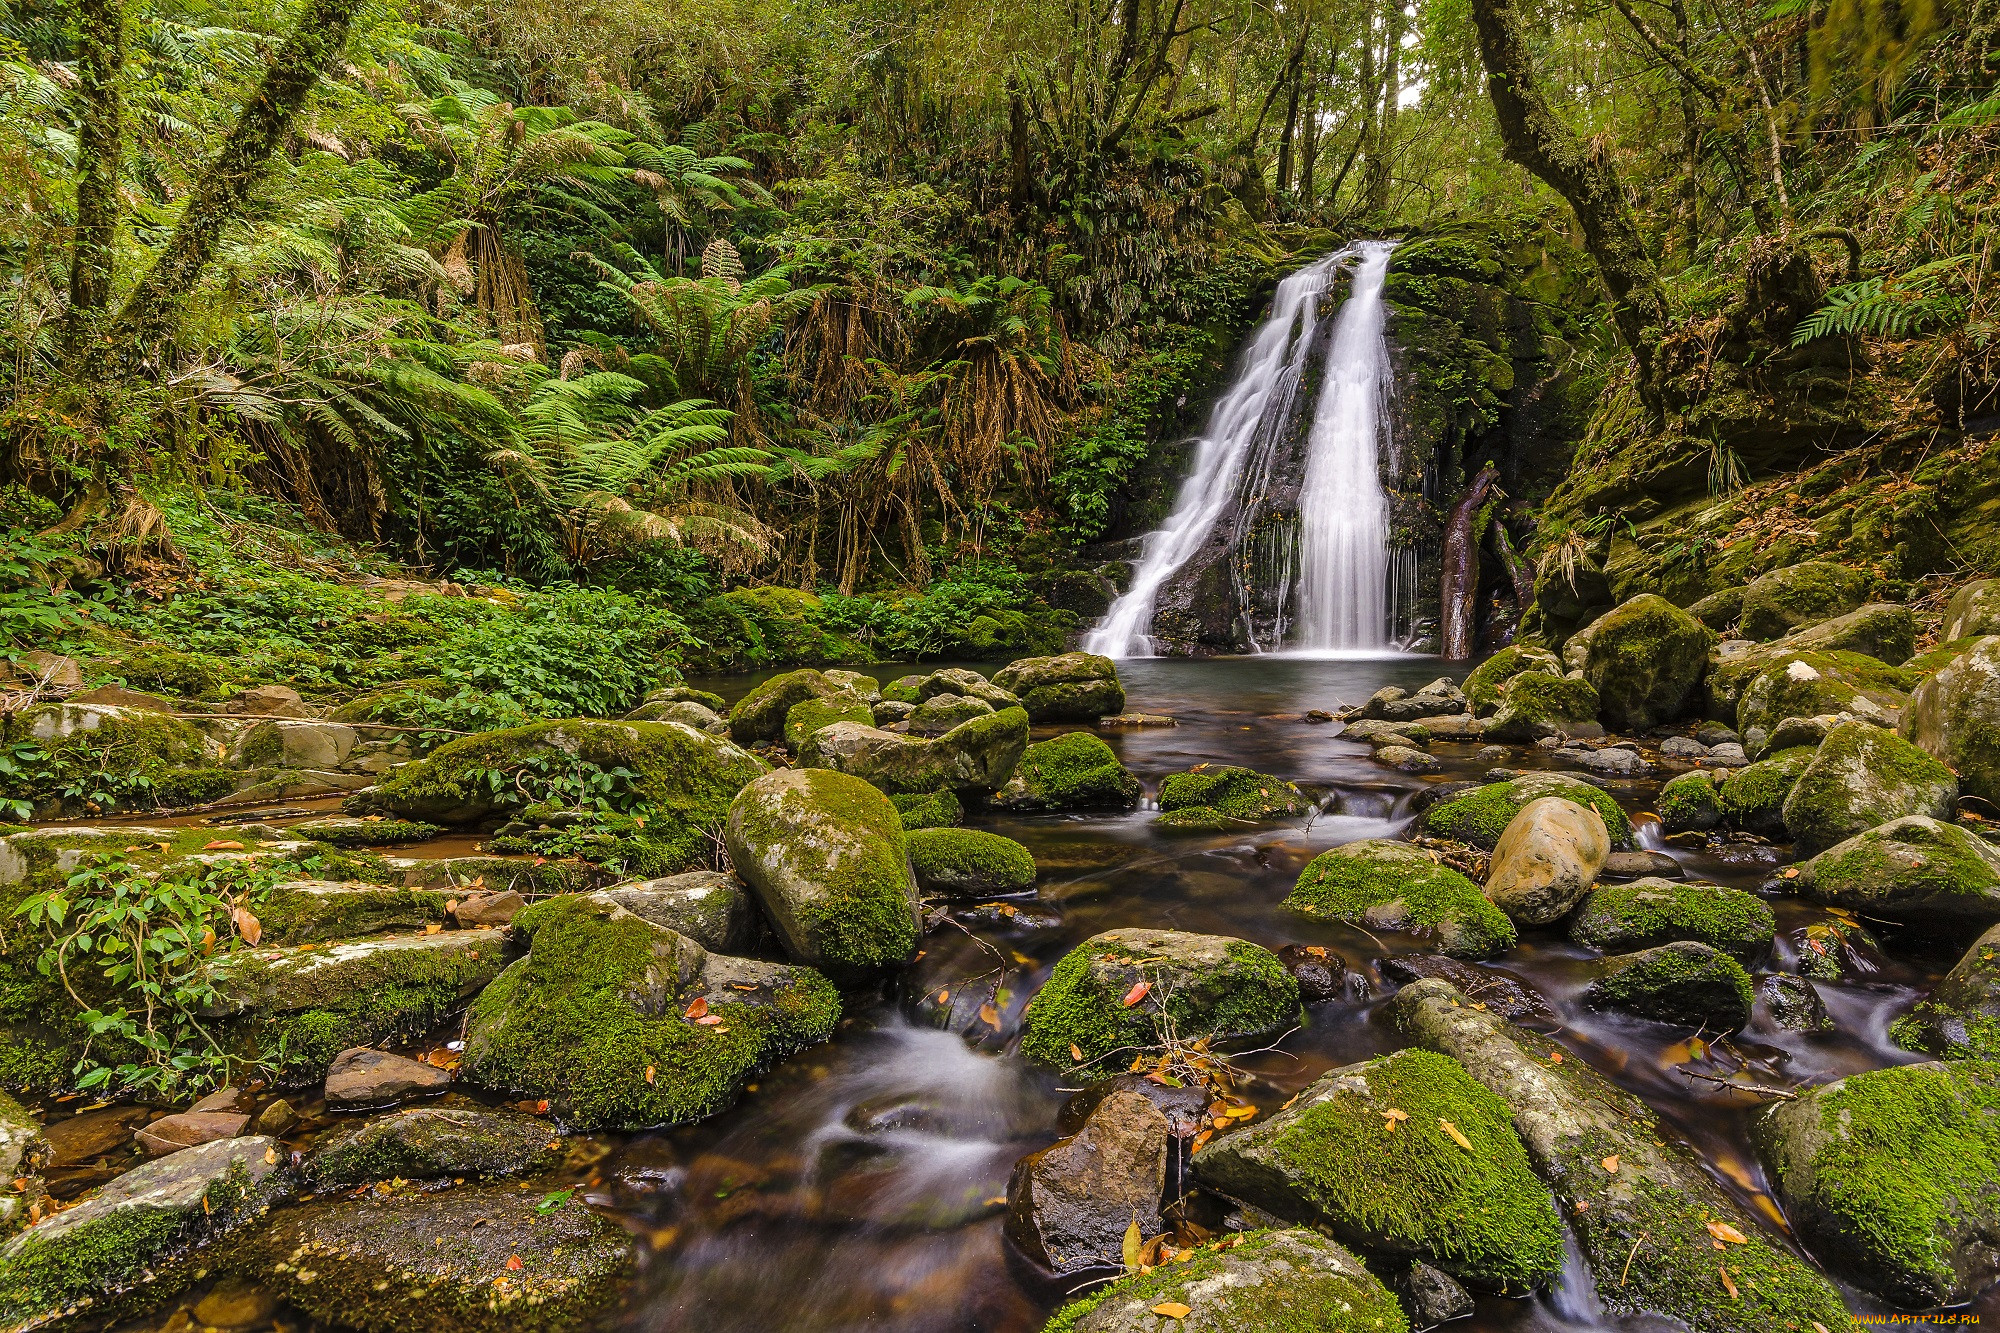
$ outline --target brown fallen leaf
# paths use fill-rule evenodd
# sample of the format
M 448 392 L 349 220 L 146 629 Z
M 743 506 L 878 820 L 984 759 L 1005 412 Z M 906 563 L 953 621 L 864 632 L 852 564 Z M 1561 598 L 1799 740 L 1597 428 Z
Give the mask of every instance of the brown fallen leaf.
M 1381 1112 L 1385 1120 L 1385 1129 L 1389 1132 L 1394 1132 L 1399 1122 L 1406 1121 L 1409 1117 L 1408 1113 L 1397 1108 L 1391 1107 Z
M 1440 1118 L 1439 1125 L 1454 1142 L 1468 1153 L 1473 1151 L 1472 1145 L 1455 1124 L 1451 1121 Z
M 1143 1000 L 1150 991 L 1152 983 L 1143 980 L 1133 985 L 1121 1001 L 1122 1007 L 1133 1007 Z
M 213 840 L 204 845 L 203 850 L 207 851 L 224 850 L 244 850 L 245 844 L 241 842 L 234 840 Z
M 721 1025 L 724 1021 L 723 1017 L 719 1015 L 709 1014 L 694 1020 L 697 1025 L 715 1027 Z
M 1001 1023 L 999 1012 L 992 1003 L 981 1004 L 978 1015 L 981 1020 L 996 1031 L 1000 1031 Z
M 439 923 L 433 922 L 425 925 L 423 934 L 428 935 L 433 935 L 441 932 L 443 926 Z
M 689 1003 L 684 1012 L 684 1017 L 691 1020 L 698 1019 L 708 1014 L 708 1005 L 705 997 L 697 996 Z
M 1121 1254 L 1125 1268 L 1129 1271 L 1136 1271 L 1141 1265 L 1144 1239 L 1136 1213 L 1128 1226 L 1123 1238 Z
M 1191 1312 L 1191 1307 L 1178 1302 L 1169 1301 L 1150 1307 L 1152 1313 L 1169 1319 L 1178 1320 L 1185 1319 Z
M 244 907 L 232 908 L 232 919 L 238 933 L 249 946 L 255 947 L 260 942 L 262 931 L 261 924 L 257 917 Z
M 644 1079 L 647 1084 L 651 1085 L 655 1084 L 656 1078 L 656 1067 L 652 1065 L 648 1065 L 645 1070 L 644 1075 Z
M 1620 1165 L 1620 1158 L 1615 1154 L 1602 1159 L 1601 1165 L 1606 1172 L 1614 1175 L 1618 1173 Z
M 1724 1241 L 1739 1245 L 1748 1243 L 1748 1237 L 1729 1224 L 1710 1219 L 1706 1224 L 1706 1230 L 1718 1241 Z
M 1719 1266 L 1719 1272 L 1725 1287 L 1732 1300 L 1739 1299 L 1739 1292 L 1737 1287 L 1728 1272 L 1725 1266 Z
M 1560 1065 L 1563 1061 L 1563 1056 L 1562 1052 L 1558 1050 L 1551 1053 L 1549 1058 L 1552 1063 Z
M 510 1271 L 519 1271 L 523 1268 L 523 1264 L 518 1254 L 511 1254 L 506 1263 L 506 1268 Z
M 1075 1042 L 1069 1043 L 1069 1049 L 1073 1062 L 1080 1064 L 1084 1062 L 1084 1055 L 1080 1048 Z

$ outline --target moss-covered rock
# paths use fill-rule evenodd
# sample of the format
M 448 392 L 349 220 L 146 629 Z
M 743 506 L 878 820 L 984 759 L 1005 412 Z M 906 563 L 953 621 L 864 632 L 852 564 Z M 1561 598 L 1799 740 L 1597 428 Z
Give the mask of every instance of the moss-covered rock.
M 1222 1042 L 1277 1033 L 1298 1022 L 1302 1013 L 1297 982 L 1272 952 L 1235 938 L 1129 927 L 1095 935 L 1060 960 L 1025 1012 L 1021 1051 L 1031 1059 L 1060 1069 L 1093 1063 L 1111 1056 L 1158 1046 L 1169 1032 L 1182 1042 L 1210 1038 Z
M 2000 850 L 1964 829 L 1927 816 L 1913 816 L 1890 821 L 1830 847 L 1802 865 L 1795 888 L 1810 900 L 1874 919 L 1944 931 L 1983 928 L 2000 921 Z
M 1773 1105 L 1755 1125 L 1754 1136 L 1790 1222 L 1826 1267 L 1902 1305 L 1927 1309 L 1966 1302 L 2000 1275 L 2000 1258 L 1991 1241 L 2000 1228 L 2000 1063 L 1981 1060 L 1911 1065 L 1859 1074 L 1804 1092 L 1797 1100 Z
M 1787 719 L 1846 714 L 1886 726 L 1894 720 L 1884 701 L 1900 710 L 1907 697 L 1881 686 L 1865 687 L 1856 673 L 1831 655 L 1809 652 L 1789 653 L 1748 681 L 1739 699 L 1734 716 L 1737 730 L 1746 735 L 1755 727 L 1770 732 Z
M 680 933 L 717 954 L 747 954 L 755 952 L 766 937 L 762 913 L 744 884 L 731 873 L 715 871 L 690 871 L 674 876 L 623 883 L 598 891 L 601 896 L 648 921 Z
M 1530 645 L 1514 644 L 1501 648 L 1469 673 L 1461 687 L 1474 712 L 1482 716 L 1490 714 L 1499 706 L 1505 685 L 1516 676 L 1529 670 L 1558 676 L 1564 673 L 1561 662 L 1553 653 Z
M 1886 715 L 1905 706 L 1914 677 L 1909 669 L 1893 667 L 1872 657 L 1843 650 L 1826 651 L 1796 647 L 1789 640 L 1757 645 L 1739 640 L 1725 640 L 1711 654 L 1704 680 L 1707 717 L 1736 727 L 1749 686 L 1761 676 L 1802 661 L 1833 684 L 1792 697 L 1774 697 L 1755 706 L 1758 724 L 1767 726 L 1788 716 L 1814 716 L 1815 703 L 1845 703 L 1846 709 L 1864 715 L 1871 703 Z
M 1825 652 L 1846 651 L 1857 653 L 1896 667 L 1906 663 L 1913 654 L 1918 629 L 1915 615 L 1908 607 L 1889 603 L 1872 603 L 1837 617 L 1793 631 L 1785 641 L 1802 649 Z
M 826 769 L 858 777 L 893 795 L 940 791 L 991 792 L 1009 781 L 1027 748 L 1031 723 L 1021 708 L 1008 708 L 964 722 L 934 740 L 902 734 L 848 721 L 823 728 L 809 738 L 797 756 L 801 767 Z
M 829 694 L 809 697 L 791 706 L 784 717 L 783 738 L 787 746 L 795 753 L 802 749 L 807 739 L 822 728 L 838 722 L 851 722 L 873 725 L 873 707 L 863 696 L 851 690 L 840 690 Z
M 393 846 L 425 842 L 436 837 L 444 830 L 438 825 L 409 820 L 376 818 L 328 817 L 305 821 L 285 829 L 290 836 L 343 848 Z
M 1129 809 L 1137 805 L 1144 790 L 1103 740 L 1089 732 L 1072 732 L 1027 746 L 1013 777 L 995 798 L 995 803 L 1006 809 L 1026 811 L 1044 810 Z
M 957 827 L 964 821 L 964 809 L 956 793 L 947 788 L 936 792 L 898 793 L 889 796 L 892 805 L 897 809 L 905 829 L 911 831 L 926 829 Z
M 919 890 L 949 897 L 972 896 L 986 897 L 1023 892 L 1033 887 L 1036 876 L 1035 862 L 1027 848 L 1014 840 L 985 831 L 954 828 L 938 828 L 911 832 L 907 839 L 909 856 Z
M 41 1326 L 61 1311 L 94 1304 L 149 1281 L 164 1261 L 210 1242 L 256 1218 L 289 1191 L 289 1169 L 275 1139 L 260 1136 L 220 1140 L 175 1152 L 126 1172 L 74 1206 L 50 1216 L 0 1247 L 0 1324 L 10 1328 Z
M 904 703 L 914 705 L 921 702 L 920 686 L 929 677 L 913 674 L 896 678 L 881 689 L 884 701 Z
M 1468 878 L 1438 863 L 1430 853 L 1407 843 L 1372 838 L 1343 845 L 1318 856 L 1304 868 L 1282 906 L 1305 915 L 1350 923 L 1375 931 L 1403 931 L 1435 942 L 1441 952 L 1455 957 L 1484 958 L 1495 956 L 1513 947 L 1516 937 L 1514 925 Z
M 1618 1009 L 1658 1021 L 1733 1032 L 1748 1024 L 1754 1002 L 1754 986 L 1746 970 L 1732 958 L 1707 944 L 1689 940 L 1679 941 L 1606 959 L 1600 974 L 1583 993 L 1587 1004 Z
M 728 717 L 732 739 L 741 744 L 782 739 L 788 715 L 794 706 L 808 699 L 839 695 L 848 692 L 821 671 L 809 668 L 783 673 L 769 678 L 751 689 L 731 708 Z
M 1525 743 L 1549 736 L 1600 735 L 1598 691 L 1588 682 L 1536 669 L 1520 672 L 1507 681 L 1497 710 L 1487 724 L 1484 735 L 1493 740 L 1511 743 Z
M 1428 832 L 1491 850 L 1516 814 L 1532 801 L 1553 795 L 1594 809 L 1604 821 L 1614 847 L 1630 847 L 1631 823 L 1616 801 L 1602 789 L 1560 773 L 1530 773 L 1504 782 L 1489 784 L 1433 804 L 1423 818 Z
M 1724 821 L 1730 828 L 1774 839 L 1783 839 L 1787 832 L 1783 817 L 1783 807 L 1799 777 L 1812 762 L 1817 750 L 1801 746 L 1785 750 L 1727 775 L 1717 786 L 1717 801 Z
M 1715 1182 L 1692 1151 L 1640 1100 L 1599 1075 L 1582 1059 L 1567 1058 L 1548 1038 L 1510 1024 L 1488 1010 L 1477 1009 L 1449 983 L 1426 978 L 1401 989 L 1390 1004 L 1391 1015 L 1413 1043 L 1457 1058 L 1471 1076 L 1506 1103 L 1533 1167 L 1556 1196 L 1592 1271 L 1599 1298 L 1612 1315 L 1648 1313 L 1679 1321 L 1696 1333 L 1767 1333 L 1774 1329 L 1845 1328 L 1849 1318 L 1844 1301 L 1830 1282 L 1765 1233 L 1760 1223 Z M 1710 1223 L 1726 1225 L 1746 1239 L 1718 1251 Z
M 1740 585 L 1711 593 L 1687 607 L 1688 612 L 1707 627 L 1718 632 L 1732 628 L 1737 625 L 1749 585 Z
M 6 795 L 32 801 L 45 817 L 196 804 L 227 795 L 236 776 L 218 777 L 215 760 L 220 751 L 188 722 L 154 711 L 103 704 L 53 703 L 34 705 L 0 719 L 0 741 L 19 746 L 34 745 L 15 757 Z
M 1232 823 L 1257 823 L 1305 815 L 1313 809 L 1310 800 L 1291 782 L 1241 767 L 1200 765 L 1191 771 L 1167 775 L 1160 784 L 1157 803 L 1165 816 L 1185 811 L 1209 811 Z
M 1642 594 L 1613 609 L 1595 623 L 1583 666 L 1584 679 L 1595 689 L 1599 701 L 1598 716 L 1606 726 L 1622 731 L 1643 731 L 1679 716 L 1694 699 L 1715 635 L 1697 619 L 1655 594 Z
M 203 1012 L 210 1019 L 228 1019 L 228 1037 L 244 1053 L 272 1061 L 280 1081 L 297 1085 L 318 1080 L 341 1050 L 427 1032 L 501 973 L 507 940 L 500 930 L 473 930 L 424 935 L 396 935 L 331 944 L 241 951 L 224 956 L 211 970 L 215 996 Z
M 1570 938 L 1577 943 L 1607 952 L 1627 952 L 1682 940 L 1697 941 L 1723 951 L 1747 966 L 1769 949 L 1775 936 L 1776 920 L 1770 907 L 1751 893 L 1719 886 L 1646 878 L 1622 885 L 1598 887 L 1590 894 L 1570 923 Z
M 1179 1325 L 1191 1330 L 1232 1330 L 1239 1333 L 1408 1333 L 1409 1321 L 1393 1295 L 1353 1255 L 1334 1242 L 1304 1229 L 1238 1233 L 1193 1253 L 1189 1262 L 1163 1265 L 1145 1274 L 1130 1275 L 1061 1308 L 1042 1333 L 1155 1333 Z M 1189 1314 L 1171 1321 L 1154 1312 L 1162 1305 L 1186 1306 Z
M 1973 637 L 2000 635 L 2000 579 L 1985 579 L 1968 583 L 1956 591 L 1946 605 L 1940 625 L 1939 639 L 1947 641 Z
M 672 722 L 635 723 L 572 720 L 542 723 L 464 738 L 389 773 L 379 785 L 350 799 L 350 813 L 383 813 L 444 824 L 470 824 L 528 804 L 520 792 L 563 791 L 564 784 L 584 783 L 608 798 L 617 813 L 645 815 L 645 839 L 653 845 L 661 872 L 688 867 L 701 859 L 738 790 L 767 769 L 761 761 L 727 740 Z
M 391 931 L 410 931 L 445 922 L 447 895 L 441 892 L 400 888 L 348 881 L 297 880 L 273 885 L 254 906 L 265 940 L 278 945 L 351 939 Z
M 1523 1294 L 1553 1279 L 1562 1264 L 1563 1230 L 1546 1189 L 1534 1175 L 1505 1105 L 1449 1056 L 1412 1049 L 1330 1071 L 1269 1119 L 1223 1135 L 1194 1159 L 1201 1184 L 1287 1220 L 1312 1226 L 1375 1258 L 1424 1261 L 1477 1288 Z
M 995 673 L 992 684 L 1018 697 L 1032 720 L 1039 722 L 1089 722 L 1124 711 L 1126 696 L 1110 658 L 1078 651 L 1052 656 L 1020 659 Z
M 1710 830 L 1722 825 L 1722 813 L 1718 789 L 1711 770 L 1695 770 L 1676 777 L 1663 786 L 1657 803 L 1662 826 L 1667 833 Z
M 1957 781 L 1950 770 L 1929 755 L 1890 732 L 1861 722 L 1842 722 L 1831 729 L 1793 785 L 1782 806 L 1783 822 L 1800 854 L 1810 856 L 1855 835 L 1904 816 L 1923 815 L 1943 820 L 1951 815 L 1958 794 Z
M 1963 791 L 2000 806 L 2000 634 L 1983 638 L 1929 676 L 1918 687 L 1904 716 L 1904 731 L 1918 747 L 1955 770 Z
M 905 963 L 914 954 L 920 932 L 907 840 L 899 814 L 883 794 L 861 779 L 824 769 L 798 769 L 770 773 L 744 788 L 729 811 L 725 835 L 733 866 L 755 893 L 788 955 L 842 981 L 859 979 L 878 969 Z
M 986 703 L 994 710 L 1021 705 L 1021 700 L 1013 692 L 994 684 L 978 673 L 964 668 L 944 668 L 919 679 L 916 686 L 917 701 L 924 702 L 946 695 L 977 699 Z
M 620 1226 L 590 1210 L 572 1190 L 525 1191 L 509 1186 L 467 1186 L 440 1191 L 343 1193 L 276 1214 L 264 1231 L 232 1247 L 222 1266 L 258 1282 L 280 1298 L 330 1325 L 373 1333 L 568 1333 L 588 1327 L 616 1301 L 633 1262 L 634 1242 Z
M 710 953 L 690 939 L 641 918 L 601 895 L 568 895 L 533 905 L 513 923 L 529 950 L 478 996 L 469 1013 L 462 1076 L 490 1088 L 545 1098 L 563 1122 L 585 1128 L 634 1128 L 686 1122 L 713 1114 L 735 1102 L 747 1080 L 773 1060 L 829 1038 L 841 1012 L 838 992 L 811 968 L 757 962 Z
M 1942 1057 L 2000 1059 L 2000 924 L 1984 932 L 1926 998 L 1891 1026 L 1892 1037 L 1903 1047 Z
M 1739 626 L 1746 638 L 1763 641 L 1776 639 L 1803 625 L 1815 624 L 1846 613 L 1862 605 L 1873 579 L 1869 574 L 1827 561 L 1811 561 L 1775 570 L 1756 579 L 1746 589 L 1739 618 Z
M 400 1111 L 338 1128 L 311 1152 L 304 1165 L 309 1178 L 321 1185 L 353 1185 L 376 1180 L 509 1176 L 557 1165 L 561 1158 L 559 1133 L 547 1122 L 528 1115 L 469 1107 L 426 1106 Z
M 949 694 L 930 695 L 912 711 L 907 720 L 910 734 L 927 737 L 940 737 L 963 723 L 995 712 L 993 705 L 978 697 Z

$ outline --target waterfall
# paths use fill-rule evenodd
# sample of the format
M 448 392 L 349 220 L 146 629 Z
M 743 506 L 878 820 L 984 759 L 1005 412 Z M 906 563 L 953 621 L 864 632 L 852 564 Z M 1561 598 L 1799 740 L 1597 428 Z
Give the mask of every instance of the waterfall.
M 1117 658 L 1148 656 L 1156 651 L 1151 633 L 1161 594 L 1248 495 L 1263 493 L 1319 331 L 1321 298 L 1341 268 L 1354 265 L 1352 291 L 1333 321 L 1325 381 L 1312 414 L 1296 544 L 1255 574 L 1272 582 L 1280 633 L 1295 574 L 1304 649 L 1383 648 L 1392 634 L 1387 499 L 1377 474 L 1378 441 L 1387 435 L 1384 406 L 1390 385 L 1382 294 L 1392 242 L 1360 242 L 1313 262 L 1280 282 L 1269 318 L 1254 331 L 1237 377 L 1219 399 L 1195 448 L 1188 476 L 1164 525 L 1145 537 L 1131 585 L 1083 640 L 1084 650 Z M 1253 631 L 1247 635 L 1253 650 L 1261 648 Z
M 1393 386 L 1384 333 L 1384 285 L 1393 242 L 1362 242 L 1349 298 L 1337 317 L 1308 448 L 1308 462 L 1299 503 L 1301 537 L 1298 647 L 1308 650 L 1380 649 L 1388 645 L 1390 633 L 1388 533 L 1391 507 L 1378 472 L 1379 441 L 1387 435 L 1386 403 Z

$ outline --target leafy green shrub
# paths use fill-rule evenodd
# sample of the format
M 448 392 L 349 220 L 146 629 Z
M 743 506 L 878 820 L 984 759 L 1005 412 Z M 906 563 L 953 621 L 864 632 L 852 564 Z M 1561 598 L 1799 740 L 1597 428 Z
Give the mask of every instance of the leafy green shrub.
M 442 679 L 496 696 L 506 696 L 537 716 L 618 716 L 636 706 L 650 688 L 679 679 L 675 664 L 690 632 L 675 614 L 615 592 L 568 589 L 525 597 L 514 613 L 494 616 L 465 630 L 428 656 Z

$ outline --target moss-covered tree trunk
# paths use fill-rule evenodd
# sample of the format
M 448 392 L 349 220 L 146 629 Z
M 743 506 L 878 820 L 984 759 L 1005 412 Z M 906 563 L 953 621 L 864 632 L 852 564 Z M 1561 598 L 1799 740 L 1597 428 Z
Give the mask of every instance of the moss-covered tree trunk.
M 1479 578 L 1478 538 L 1476 520 L 1498 478 L 1498 471 L 1488 464 L 1479 471 L 1452 509 L 1445 528 L 1441 585 L 1441 655 L 1448 661 L 1467 661 L 1476 651 L 1477 597 Z
M 243 108 L 220 152 L 204 173 L 165 250 L 127 300 L 118 318 L 117 333 L 137 349 L 168 333 L 176 302 L 191 290 L 211 262 L 225 229 L 237 220 L 325 69 L 342 49 L 361 0 L 309 0 L 295 28 L 277 54 L 258 89 Z
M 1473 0 L 1473 11 L 1488 88 L 1507 157 L 1536 175 L 1565 198 L 1577 216 L 1585 241 L 1611 296 L 1615 327 L 1638 364 L 1641 394 L 1651 411 L 1659 412 L 1660 396 L 1655 376 L 1655 351 L 1667 310 L 1657 271 L 1627 205 L 1616 169 L 1604 152 L 1579 138 L 1555 113 L 1542 93 L 1514 0 Z
M 123 100 L 120 81 L 125 49 L 124 14 L 119 0 L 79 0 L 75 100 L 77 115 L 76 229 L 69 284 L 69 310 L 63 333 L 64 355 L 76 358 L 109 303 L 114 272 L 114 242 L 119 216 L 118 184 L 122 151 Z

